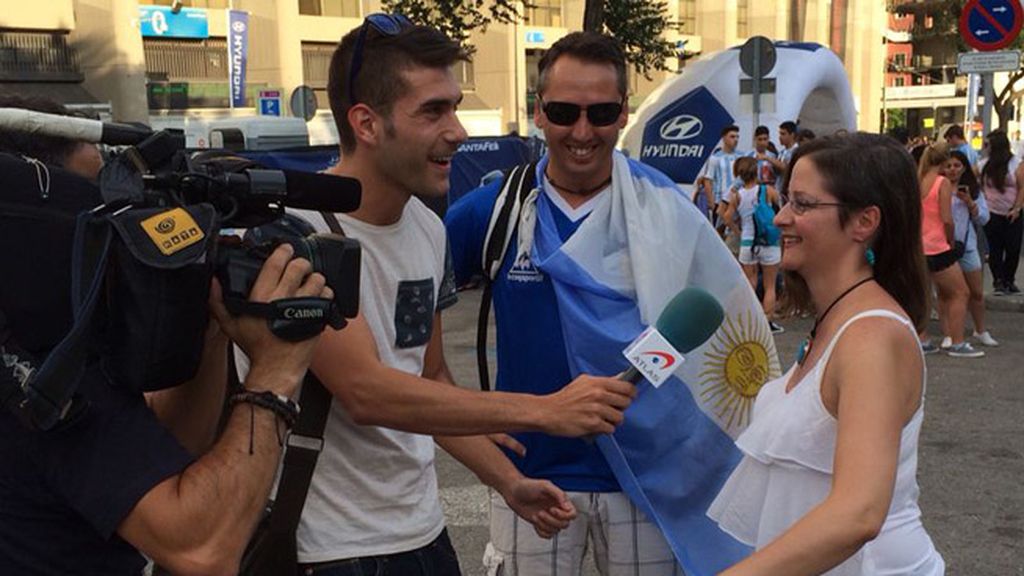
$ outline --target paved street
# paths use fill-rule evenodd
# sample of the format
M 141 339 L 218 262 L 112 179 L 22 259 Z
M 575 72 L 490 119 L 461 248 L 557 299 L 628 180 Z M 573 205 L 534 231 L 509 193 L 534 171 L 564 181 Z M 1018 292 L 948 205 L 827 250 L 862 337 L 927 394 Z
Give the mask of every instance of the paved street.
M 1024 304 L 1020 298 L 994 297 L 988 315 L 990 331 L 1004 345 L 988 350 L 985 359 L 956 359 L 941 355 L 928 357 L 929 377 L 925 419 L 920 448 L 919 479 L 924 522 L 947 563 L 947 574 L 979 576 L 1024 575 L 1024 366 Z M 466 576 L 484 575 L 480 560 L 487 540 L 487 491 L 471 474 L 439 450 L 438 472 L 450 530 Z M 454 376 L 464 387 L 477 387 L 474 347 L 479 291 L 463 292 L 459 304 L 445 314 L 446 355 Z M 811 327 L 811 319 L 783 321 L 786 331 L 775 339 L 785 367 L 793 360 L 797 347 Z M 587 576 L 597 574 L 588 564 Z M 931 332 L 939 333 L 935 321 Z

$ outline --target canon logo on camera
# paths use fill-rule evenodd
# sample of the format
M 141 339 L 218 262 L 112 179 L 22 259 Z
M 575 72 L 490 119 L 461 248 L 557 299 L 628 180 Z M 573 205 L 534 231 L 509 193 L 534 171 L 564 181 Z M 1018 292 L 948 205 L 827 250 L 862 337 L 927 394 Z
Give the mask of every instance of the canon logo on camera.
M 287 319 L 300 319 L 319 318 L 323 318 L 324 314 L 322 309 L 287 308 L 286 308 L 285 307 L 283 315 Z

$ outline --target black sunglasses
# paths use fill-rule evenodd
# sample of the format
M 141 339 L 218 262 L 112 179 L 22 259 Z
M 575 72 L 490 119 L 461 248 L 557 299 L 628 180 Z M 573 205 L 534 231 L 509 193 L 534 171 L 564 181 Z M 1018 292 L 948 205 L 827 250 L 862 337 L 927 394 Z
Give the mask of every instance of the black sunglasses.
M 349 105 L 353 106 L 358 102 L 355 96 L 354 85 L 363 64 L 363 52 L 368 32 L 371 27 L 380 34 L 387 36 L 395 36 L 405 29 L 414 25 L 405 15 L 397 14 L 375 13 L 367 16 L 362 24 L 353 52 L 348 82 Z
M 546 102 L 539 97 L 540 104 L 545 115 L 553 124 L 561 126 L 573 126 L 579 118 L 584 107 L 578 104 L 565 102 Z M 585 107 L 586 116 L 591 125 L 598 127 L 604 127 L 614 124 L 622 113 L 625 100 L 618 102 L 609 102 L 592 104 Z

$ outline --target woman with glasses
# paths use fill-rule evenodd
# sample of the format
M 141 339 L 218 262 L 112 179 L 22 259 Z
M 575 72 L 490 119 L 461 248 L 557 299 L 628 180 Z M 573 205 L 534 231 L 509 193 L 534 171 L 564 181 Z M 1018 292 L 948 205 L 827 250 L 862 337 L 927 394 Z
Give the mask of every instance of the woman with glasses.
M 764 385 L 756 399 L 752 423 L 736 441 L 745 455 L 707 512 L 729 533 L 757 549 L 751 556 L 722 573 L 728 575 L 764 574 L 895 575 L 936 576 L 944 573 L 944 563 L 921 524 L 916 480 L 917 444 L 923 417 L 925 362 L 918 343 L 916 327 L 925 321 L 927 305 L 918 186 L 911 157 L 896 141 L 882 135 L 856 134 L 818 139 L 797 149 L 787 176 L 788 202 L 776 217 L 784 245 L 782 264 L 793 299 L 816 310 L 816 321 L 792 368 L 783 376 Z
M 984 228 L 989 245 L 989 264 L 993 279 L 994 292 L 998 295 L 1019 294 L 1020 290 L 1014 282 L 1020 257 L 1024 224 L 1021 214 L 1024 203 L 1024 166 L 1018 157 L 1012 154 L 1008 138 L 1003 131 L 991 132 L 987 140 L 989 151 L 988 157 L 979 164 L 983 189 L 992 216 Z
M 944 143 L 935 143 L 923 151 L 918 166 L 922 211 L 921 227 L 923 246 L 931 279 L 937 294 L 937 310 L 944 337 L 950 338 L 950 345 L 945 352 L 952 357 L 975 358 L 984 356 L 984 352 L 975 349 L 964 337 L 964 328 L 968 301 L 970 293 L 958 261 L 963 252 L 956 247 L 952 208 L 953 186 L 942 174 L 949 157 L 948 148 Z M 921 334 L 922 347 L 927 355 L 940 350 L 930 339 L 925 328 Z
M 976 227 L 982 227 L 989 221 L 990 215 L 985 196 L 981 191 L 967 155 L 958 150 L 953 150 L 944 168 L 944 176 L 955 185 L 955 193 L 952 199 L 952 209 L 955 228 L 955 247 L 960 254 L 959 265 L 964 275 L 969 291 L 968 309 L 973 321 L 974 327 L 973 338 L 984 346 L 995 347 L 999 344 L 985 327 L 985 309 L 983 279 L 983 262 L 978 246 Z M 943 349 L 948 349 L 952 342 L 947 336 L 939 346 Z

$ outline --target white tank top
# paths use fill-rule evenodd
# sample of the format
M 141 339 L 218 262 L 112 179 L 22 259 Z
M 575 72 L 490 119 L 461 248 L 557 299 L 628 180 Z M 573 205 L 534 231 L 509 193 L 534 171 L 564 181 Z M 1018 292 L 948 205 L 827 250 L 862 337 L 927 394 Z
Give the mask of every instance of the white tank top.
M 917 337 L 913 325 L 905 318 L 890 311 L 878 309 L 862 312 L 849 319 L 833 337 L 820 360 L 787 394 L 786 384 L 796 368 L 795 364 L 785 375 L 764 385 L 755 401 L 752 422 L 736 441 L 744 456 L 709 509 L 708 513 L 728 534 L 759 550 L 774 540 L 828 496 L 831 486 L 837 427 L 836 419 L 825 408 L 820 393 L 822 377 L 835 344 L 849 325 L 864 317 L 887 317 L 902 323 Z M 924 386 L 922 381 L 922 404 L 902 430 L 896 480 L 890 509 L 879 535 L 846 561 L 825 574 L 829 576 L 936 576 L 944 574 L 944 563 L 921 524 L 916 478 L 918 438 L 923 418 Z

